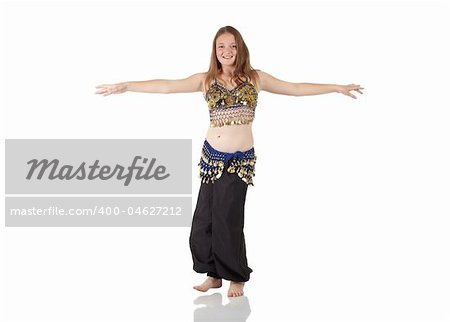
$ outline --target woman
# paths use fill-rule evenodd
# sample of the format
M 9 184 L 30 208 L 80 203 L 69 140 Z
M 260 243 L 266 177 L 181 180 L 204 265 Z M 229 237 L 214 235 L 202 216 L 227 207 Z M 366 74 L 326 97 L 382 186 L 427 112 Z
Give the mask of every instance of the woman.
M 244 209 L 247 187 L 253 184 L 252 178 L 255 174 L 256 155 L 253 146 L 252 125 L 259 91 L 264 90 L 272 93 L 296 96 L 322 94 L 336 92 L 356 98 L 350 91 L 354 90 L 362 94 L 362 87 L 354 84 L 346 85 L 299 83 L 292 83 L 280 80 L 260 70 L 255 70 L 250 66 L 249 52 L 241 34 L 232 26 L 225 26 L 218 30 L 213 41 L 209 72 L 195 74 L 185 79 L 175 80 L 155 80 L 127 82 L 109 85 L 99 85 L 96 94 L 110 95 L 122 93 L 127 91 L 155 93 L 173 93 L 202 91 L 209 108 L 210 124 L 202 150 L 199 165 L 201 182 L 189 240 L 195 271 L 201 273 L 207 273 L 207 278 L 202 284 L 194 286 L 194 289 L 204 292 L 211 288 L 218 288 L 222 286 L 222 278 L 230 281 L 228 296 L 232 297 L 243 295 L 243 287 L 253 270 L 247 265 L 244 231 Z

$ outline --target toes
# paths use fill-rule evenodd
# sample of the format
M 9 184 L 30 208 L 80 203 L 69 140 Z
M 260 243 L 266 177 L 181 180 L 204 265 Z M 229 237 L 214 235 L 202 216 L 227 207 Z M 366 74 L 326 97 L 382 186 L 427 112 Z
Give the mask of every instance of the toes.
M 236 290 L 232 290 L 228 292 L 228 296 L 231 297 L 237 297 L 243 295 L 243 293 Z
M 201 286 L 194 286 L 193 288 L 199 291 L 204 292 L 206 291 L 205 288 L 204 288 Z

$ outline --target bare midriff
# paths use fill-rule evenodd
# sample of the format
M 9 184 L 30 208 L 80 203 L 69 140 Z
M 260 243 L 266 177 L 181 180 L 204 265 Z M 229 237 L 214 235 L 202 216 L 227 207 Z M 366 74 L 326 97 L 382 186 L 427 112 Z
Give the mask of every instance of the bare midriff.
M 254 143 L 253 140 L 252 127 L 252 123 L 247 124 L 229 125 L 218 127 L 209 127 L 206 135 L 206 139 L 213 148 L 219 151 L 224 152 L 233 153 L 237 151 L 246 151 L 252 148 Z

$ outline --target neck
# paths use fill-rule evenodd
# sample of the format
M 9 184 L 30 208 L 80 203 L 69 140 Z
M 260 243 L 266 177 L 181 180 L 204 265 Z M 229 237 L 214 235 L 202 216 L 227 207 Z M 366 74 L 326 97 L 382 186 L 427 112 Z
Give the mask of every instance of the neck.
M 226 66 L 222 65 L 222 70 L 221 74 L 225 77 L 227 77 L 231 78 L 232 74 L 233 75 L 235 68 L 236 67 L 230 66 Z

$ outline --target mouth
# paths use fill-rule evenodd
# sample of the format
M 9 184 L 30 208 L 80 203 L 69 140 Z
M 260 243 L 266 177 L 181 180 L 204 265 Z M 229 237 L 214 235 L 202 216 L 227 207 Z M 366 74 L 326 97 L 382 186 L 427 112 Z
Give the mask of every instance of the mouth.
M 233 58 L 233 56 L 222 56 L 223 59 L 228 60 Z

